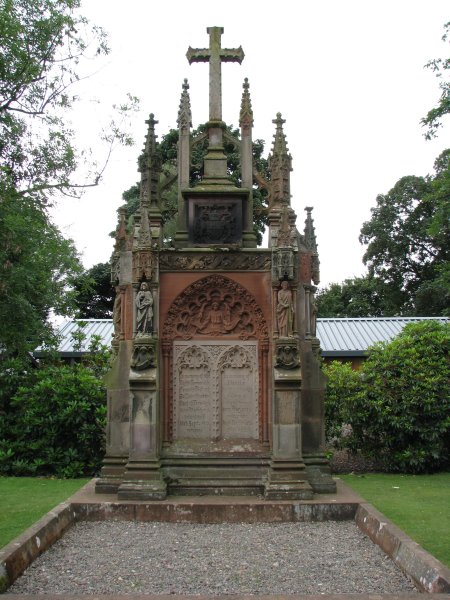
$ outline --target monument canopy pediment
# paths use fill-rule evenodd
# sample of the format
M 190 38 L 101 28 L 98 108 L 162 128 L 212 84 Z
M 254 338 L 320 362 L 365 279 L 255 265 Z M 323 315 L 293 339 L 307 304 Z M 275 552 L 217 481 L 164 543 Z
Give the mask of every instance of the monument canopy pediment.
M 173 302 L 168 312 L 163 328 L 163 339 L 167 341 L 178 339 L 188 340 L 194 338 L 217 338 L 225 336 L 240 339 L 266 339 L 268 335 L 267 325 L 262 311 L 252 294 L 240 284 L 226 277 L 215 275 L 211 275 L 193 283 L 182 292 Z

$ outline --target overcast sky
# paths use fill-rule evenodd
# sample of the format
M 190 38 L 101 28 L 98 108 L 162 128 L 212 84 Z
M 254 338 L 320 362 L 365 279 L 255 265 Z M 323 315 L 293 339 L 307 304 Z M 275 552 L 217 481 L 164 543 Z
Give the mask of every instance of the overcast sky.
M 431 174 L 435 157 L 450 144 L 448 123 L 436 141 L 426 142 L 419 121 L 439 99 L 438 79 L 424 65 L 429 59 L 449 55 L 449 45 L 441 41 L 444 23 L 450 20 L 449 0 L 354 0 L 202 1 L 98 0 L 85 0 L 82 13 L 109 32 L 111 53 L 84 87 L 85 104 L 79 108 L 73 124 L 82 132 L 83 142 L 88 143 L 98 123 L 107 118 L 109 106 L 129 92 L 141 98 L 141 111 L 133 121 L 134 148 L 116 150 L 99 187 L 88 191 L 81 200 L 60 200 L 53 215 L 67 236 L 73 237 L 87 267 L 109 260 L 113 244 L 107 233 L 114 229 L 122 192 L 138 181 L 137 158 L 142 148 L 146 130 L 145 120 L 152 111 L 159 122 L 156 130 L 160 137 L 176 124 L 183 78 L 189 79 L 194 128 L 208 119 L 208 65 L 200 64 L 189 65 L 185 56 L 188 47 L 208 47 L 207 26 L 223 26 L 222 47 L 232 48 L 242 45 L 245 55 L 244 62 L 223 64 L 223 117 L 227 124 L 237 125 L 244 77 L 249 78 L 254 117 L 253 137 L 266 140 L 266 153 L 271 150 L 275 114 L 281 111 L 294 170 L 291 175 L 292 204 L 298 215 L 298 227 L 303 230 L 304 207 L 312 205 L 321 262 L 321 286 L 365 272 L 361 259 L 364 250 L 357 240 L 362 223 L 369 218 L 378 193 L 387 193 L 401 176 Z M 103 148 L 94 143 L 94 149 L 101 159 Z

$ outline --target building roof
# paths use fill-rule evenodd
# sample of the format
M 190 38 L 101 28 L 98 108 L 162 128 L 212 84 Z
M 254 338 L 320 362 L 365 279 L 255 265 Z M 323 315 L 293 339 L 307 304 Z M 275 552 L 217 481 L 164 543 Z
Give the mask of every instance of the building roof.
M 365 356 L 368 348 L 378 342 L 389 341 L 400 333 L 406 324 L 413 322 L 421 322 L 429 320 L 436 320 L 447 323 L 450 319 L 443 317 L 370 317 L 366 318 L 317 318 L 317 335 L 321 343 L 323 357 L 356 356 Z
M 449 322 L 450 318 L 442 317 L 373 317 L 369 318 L 317 318 L 317 336 L 321 342 L 322 356 L 327 357 L 349 357 L 364 356 L 368 348 L 377 342 L 390 340 L 401 332 L 404 326 L 411 322 L 420 322 L 430 320 L 438 320 L 442 322 Z M 113 324 L 111 319 L 87 319 L 80 321 L 65 321 L 59 327 L 59 335 L 61 340 L 58 349 L 62 358 L 73 358 L 81 356 L 88 348 L 93 336 L 99 336 L 101 343 L 109 347 L 113 334 Z M 79 323 L 84 323 L 82 330 L 86 337 L 80 350 L 75 350 L 72 334 L 79 330 Z M 40 356 L 41 352 L 37 351 L 34 356 Z
M 88 349 L 92 340 L 95 336 L 99 336 L 100 343 L 110 347 L 114 330 L 112 319 L 83 319 L 81 320 L 72 320 L 62 322 L 59 326 L 58 334 L 60 341 L 58 348 L 59 355 L 64 358 L 78 357 L 85 353 Z M 73 334 L 81 330 L 85 337 L 79 350 L 75 348 Z M 83 323 L 85 325 L 80 327 Z M 34 354 L 39 355 L 39 353 Z

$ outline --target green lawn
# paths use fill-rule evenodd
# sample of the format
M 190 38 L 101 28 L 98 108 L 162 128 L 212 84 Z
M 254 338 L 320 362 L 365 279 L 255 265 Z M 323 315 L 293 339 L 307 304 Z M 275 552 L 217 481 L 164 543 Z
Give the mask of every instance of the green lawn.
M 351 474 L 338 476 L 348 485 L 391 520 L 414 540 L 443 563 L 450 567 L 450 473 L 440 473 L 431 475 L 370 474 L 362 475 Z
M 68 480 L 20 477 L 0 477 L 0 548 L 16 537 L 50 510 L 70 496 L 89 481 L 89 479 L 82 479 Z

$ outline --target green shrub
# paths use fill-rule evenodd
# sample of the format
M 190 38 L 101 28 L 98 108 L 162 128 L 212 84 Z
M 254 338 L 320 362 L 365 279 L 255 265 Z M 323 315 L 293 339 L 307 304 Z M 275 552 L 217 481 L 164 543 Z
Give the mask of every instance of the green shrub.
M 33 379 L 34 371 L 32 364 L 28 359 L 14 357 L 0 358 L 0 423 L 9 411 L 10 401 L 21 385 L 27 384 Z
M 327 442 L 337 448 L 345 446 L 345 428 L 349 421 L 348 411 L 351 407 L 354 401 L 356 394 L 360 391 L 361 385 L 359 373 L 351 368 L 348 363 L 342 363 L 338 361 L 333 361 L 323 366 L 323 371 L 327 378 L 327 391 L 325 399 L 325 429 Z
M 89 369 L 82 365 L 68 366 L 51 366 L 37 370 L 36 379 L 30 386 L 22 386 L 11 400 L 11 409 L 7 419 L 9 427 L 0 444 L 0 448 L 4 454 L 9 452 L 9 460 L 0 462 L 0 469 L 3 474 L 22 475 L 43 475 L 53 474 L 59 477 L 75 477 L 94 474 L 99 467 L 104 452 L 105 390 L 103 384 Z
M 4 365 L 2 372 L 8 376 L 8 392 L 3 395 L 4 414 L 0 422 L 0 475 L 52 475 L 69 478 L 95 474 L 99 469 L 104 453 L 104 434 L 106 414 L 106 392 L 102 379 L 107 366 L 108 353 L 95 342 L 90 348 L 91 354 L 86 355 L 82 363 L 70 365 L 60 363 L 53 357 L 43 362 L 39 368 L 32 368 L 24 362 Z
M 442 324 L 436 321 L 408 324 L 399 336 L 390 342 L 377 345 L 371 349 L 368 358 L 360 372 L 362 380 L 361 390 L 343 403 L 348 405 L 344 410 L 352 427 L 353 434 L 346 442 L 352 450 L 360 449 L 364 455 L 380 460 L 386 471 L 412 473 L 430 472 L 445 468 L 449 465 L 450 427 L 450 397 L 449 393 L 450 373 L 449 355 L 450 341 L 450 324 Z

